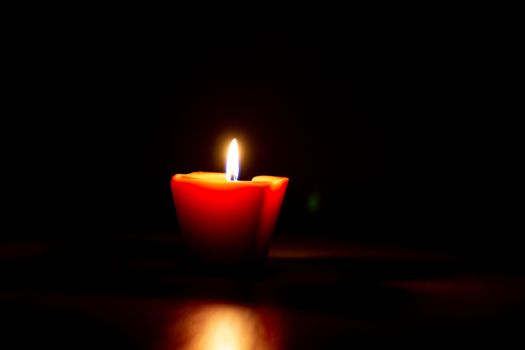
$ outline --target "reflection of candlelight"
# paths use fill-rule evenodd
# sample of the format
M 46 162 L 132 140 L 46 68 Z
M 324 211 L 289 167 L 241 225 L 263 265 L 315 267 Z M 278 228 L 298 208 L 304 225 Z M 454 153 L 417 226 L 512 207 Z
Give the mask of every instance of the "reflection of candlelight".
M 247 307 L 225 304 L 186 303 L 176 311 L 174 323 L 169 328 L 168 342 L 164 349 L 184 349 L 207 350 L 274 349 L 280 348 L 277 345 L 278 337 L 276 317 L 264 312 L 258 312 Z

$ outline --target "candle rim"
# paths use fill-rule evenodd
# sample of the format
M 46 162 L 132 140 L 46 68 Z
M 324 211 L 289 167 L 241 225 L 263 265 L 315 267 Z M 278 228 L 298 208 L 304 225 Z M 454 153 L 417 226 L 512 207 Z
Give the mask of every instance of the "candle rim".
M 237 184 L 260 184 L 262 185 L 275 182 L 284 180 L 288 181 L 287 177 L 274 176 L 270 175 L 259 175 L 254 177 L 250 180 L 246 180 L 228 181 L 225 176 L 226 173 L 216 172 L 212 172 L 198 171 L 185 174 L 177 174 L 173 177 L 176 179 L 183 180 L 191 180 L 201 182 L 226 183 L 234 185 Z M 206 174 L 206 177 L 201 176 Z

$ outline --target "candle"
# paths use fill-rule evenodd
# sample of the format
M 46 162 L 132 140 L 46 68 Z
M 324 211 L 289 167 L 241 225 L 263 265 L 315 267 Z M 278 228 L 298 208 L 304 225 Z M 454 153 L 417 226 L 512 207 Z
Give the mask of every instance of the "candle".
M 237 181 L 239 170 L 239 154 L 235 138 L 230 145 L 225 173 L 211 172 L 195 172 L 187 174 L 177 174 L 172 177 L 171 186 L 177 217 L 186 242 L 195 255 L 206 262 L 233 264 L 240 263 L 255 263 L 262 262 L 266 256 L 288 182 L 288 178 L 272 176 L 256 176 L 250 181 Z

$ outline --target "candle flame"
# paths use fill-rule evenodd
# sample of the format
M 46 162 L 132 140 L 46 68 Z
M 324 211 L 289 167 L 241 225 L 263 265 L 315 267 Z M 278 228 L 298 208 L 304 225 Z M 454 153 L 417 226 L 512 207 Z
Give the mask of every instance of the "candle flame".
M 229 147 L 226 166 L 226 179 L 229 181 L 237 181 L 239 173 L 239 155 L 237 142 L 235 137 L 231 142 Z

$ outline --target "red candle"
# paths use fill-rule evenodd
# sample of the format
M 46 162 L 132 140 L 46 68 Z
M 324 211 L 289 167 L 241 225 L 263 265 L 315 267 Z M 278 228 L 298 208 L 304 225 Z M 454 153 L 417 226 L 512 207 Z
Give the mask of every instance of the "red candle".
M 250 181 L 238 181 L 238 152 L 235 138 L 231 143 L 228 155 L 227 168 L 226 173 L 206 172 L 195 172 L 188 174 L 178 174 L 172 177 L 171 187 L 177 215 L 181 229 L 186 241 L 194 253 L 203 260 L 211 262 L 229 263 L 248 262 L 260 262 L 266 257 L 271 237 L 273 233 L 288 182 L 288 178 L 271 176 L 256 176 Z

